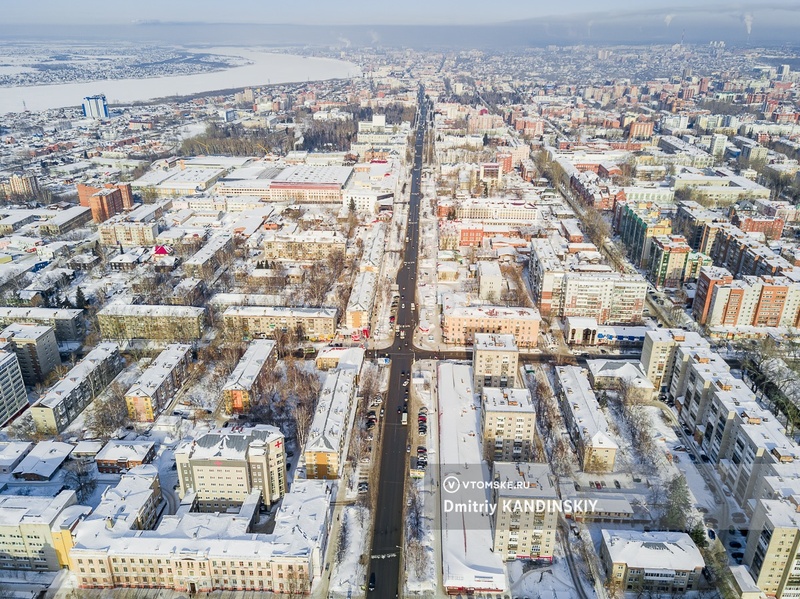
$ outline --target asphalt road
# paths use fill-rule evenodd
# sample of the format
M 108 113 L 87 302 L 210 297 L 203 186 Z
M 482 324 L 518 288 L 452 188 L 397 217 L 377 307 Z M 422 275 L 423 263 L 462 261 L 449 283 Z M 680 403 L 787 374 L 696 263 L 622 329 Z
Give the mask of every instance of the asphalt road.
M 411 310 L 411 303 L 415 302 L 414 291 L 416 287 L 421 179 L 424 135 L 428 121 L 427 103 L 424 98 L 424 90 L 420 87 L 419 105 L 421 110 L 417 123 L 408 216 L 404 263 L 396 278 L 401 297 L 396 317 L 397 334 L 393 346 L 379 353 L 387 354 L 391 360 L 389 386 L 386 408 L 386 419 L 382 427 L 380 477 L 377 492 L 372 550 L 365 585 L 369 582 L 371 574 L 375 574 L 375 590 L 367 592 L 370 597 L 388 598 L 400 595 L 400 559 L 403 528 L 404 481 L 408 465 L 407 445 L 408 441 L 408 426 L 401 425 L 401 414 L 397 411 L 402 409 L 409 386 L 402 387 L 403 379 L 410 376 L 414 355 L 412 342 L 416 313 Z M 405 330 L 405 339 L 401 339 L 399 332 Z M 393 557 L 377 558 L 388 554 Z

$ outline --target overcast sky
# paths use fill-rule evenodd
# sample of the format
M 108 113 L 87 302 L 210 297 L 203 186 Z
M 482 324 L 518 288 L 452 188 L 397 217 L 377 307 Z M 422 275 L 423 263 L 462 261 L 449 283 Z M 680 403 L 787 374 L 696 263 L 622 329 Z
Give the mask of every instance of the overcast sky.
M 404 0 L 400 2 L 368 0 L 309 0 L 293 1 L 280 0 L 135 0 L 124 2 L 117 0 L 3 0 L 2 19 L 6 24 L 117 24 L 143 20 L 253 23 L 348 24 L 485 24 L 548 16 L 583 15 L 596 12 L 626 15 L 637 13 L 687 14 L 701 10 L 720 10 L 726 13 L 752 14 L 757 22 L 760 11 L 800 10 L 800 0 L 746 0 L 727 2 L 716 0 L 675 1 L 661 0 L 538 0 Z

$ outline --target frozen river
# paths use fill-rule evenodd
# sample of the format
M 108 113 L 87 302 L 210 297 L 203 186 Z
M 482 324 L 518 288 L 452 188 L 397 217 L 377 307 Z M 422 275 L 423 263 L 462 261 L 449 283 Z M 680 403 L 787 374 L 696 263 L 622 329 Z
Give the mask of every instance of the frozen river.
M 252 64 L 209 73 L 179 76 L 132 79 L 102 80 L 91 82 L 7 88 L 0 88 L 0 114 L 23 111 L 23 101 L 28 110 L 35 111 L 80 105 L 84 97 L 101 93 L 105 94 L 110 104 L 134 102 L 169 96 L 186 95 L 209 91 L 280 83 L 353 77 L 362 74 L 358 65 L 339 60 L 271 53 L 266 50 L 224 47 L 220 48 L 204 48 L 202 52 L 215 54 L 240 56 L 249 60 Z

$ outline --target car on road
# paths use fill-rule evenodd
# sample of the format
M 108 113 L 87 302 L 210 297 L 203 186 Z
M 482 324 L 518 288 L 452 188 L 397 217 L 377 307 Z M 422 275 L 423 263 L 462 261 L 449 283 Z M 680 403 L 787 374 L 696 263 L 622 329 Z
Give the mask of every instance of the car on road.
M 621 489 L 621 485 L 619 481 L 618 480 L 614 480 L 614 484 L 617 489 Z
M 409 445 L 411 444 L 407 445 L 407 453 L 410 453 L 411 451 L 411 445 Z
M 709 463 L 710 461 L 710 457 L 705 454 L 701 454 L 701 460 L 705 463 Z
M 743 557 L 743 552 L 734 552 L 730 555 L 736 560 L 741 560 Z
M 710 528 L 707 531 L 709 539 L 711 540 L 715 540 L 716 538 L 716 534 L 714 530 Z
M 368 587 L 369 592 L 370 591 L 374 591 L 376 588 L 376 576 L 374 572 L 373 571 L 370 575 Z
M 729 544 L 730 547 L 735 549 L 739 549 L 743 546 L 742 545 L 740 542 L 736 541 L 731 541 Z
M 697 459 L 695 455 L 691 453 L 689 453 L 688 456 L 690 460 L 694 463 L 698 462 L 697 461 Z

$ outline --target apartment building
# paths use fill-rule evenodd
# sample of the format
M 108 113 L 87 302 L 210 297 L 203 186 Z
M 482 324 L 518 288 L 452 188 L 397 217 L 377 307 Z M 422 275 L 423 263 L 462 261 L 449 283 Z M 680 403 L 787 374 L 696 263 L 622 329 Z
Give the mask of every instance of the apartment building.
M 529 275 L 532 292 L 542 314 L 561 318 L 571 316 L 595 318 L 598 324 L 628 324 L 641 322 L 647 290 L 647 281 L 641 276 L 613 272 L 611 267 L 601 263 L 602 256 L 592 244 L 570 244 L 559 235 L 548 238 L 531 240 Z
M 615 216 L 616 228 L 632 262 L 639 268 L 649 268 L 651 256 L 651 245 L 654 237 L 671 235 L 674 210 L 653 202 L 627 202 L 618 206 L 619 215 Z
M 154 305 L 131 305 L 115 302 L 101 309 L 97 314 L 101 335 L 105 339 L 125 340 L 140 339 L 147 339 L 175 341 L 188 341 L 200 339 L 204 331 L 205 310 L 201 307 Z
M 478 263 L 479 296 L 481 300 L 497 303 L 501 300 L 503 291 L 505 290 L 504 279 L 498 261 L 487 261 L 485 260 Z
M 492 306 L 479 306 L 451 305 L 445 304 L 442 309 L 442 321 L 443 341 L 458 345 L 472 345 L 479 334 L 513 335 L 517 343 L 523 347 L 535 347 L 538 342 L 538 336 L 541 319 L 539 311 L 535 308 Z
M 219 267 L 230 262 L 233 257 L 233 236 L 227 233 L 221 233 L 211 237 L 205 245 L 197 252 L 183 263 L 182 267 L 186 276 L 209 280 Z
M 587 371 L 577 366 L 557 366 L 556 371 L 557 392 L 561 401 L 562 412 L 569 433 L 576 447 L 582 469 L 586 472 L 613 472 L 618 446 L 610 436 L 608 424 L 589 382 Z
M 38 193 L 40 188 L 37 177 L 32 173 L 16 173 L 11 175 L 7 181 L 0 181 L 0 190 L 8 197 L 21 197 L 27 199 L 32 199 Z
M 642 369 L 657 391 L 664 392 L 669 388 L 675 365 L 675 357 L 677 346 L 682 345 L 689 347 L 710 348 L 709 343 L 699 334 L 678 329 L 657 329 L 646 331 L 641 357 Z
M 284 435 L 275 427 L 268 425 L 258 425 L 251 427 L 238 427 L 215 429 L 196 438 L 185 440 L 175 451 L 181 499 L 192 493 L 201 510 L 209 512 L 222 512 L 231 507 L 239 506 L 246 501 L 251 492 L 258 491 L 264 503 L 271 504 L 280 499 L 286 492 L 286 467 Z
M 704 266 L 699 273 L 695 295 L 692 305 L 692 314 L 697 323 L 705 326 L 711 306 L 714 290 L 717 285 L 725 285 L 733 282 L 733 277 L 727 269 L 721 267 L 709 266 Z
M 639 275 L 626 275 L 619 273 L 587 273 L 567 273 L 563 278 L 561 317 L 573 316 L 595 318 L 598 324 L 624 324 L 641 323 L 648 283 Z
M 76 529 L 74 546 L 70 552 L 70 569 L 76 574 L 79 588 L 163 588 L 190 594 L 210 592 L 214 590 L 272 592 L 283 594 L 309 594 L 314 578 L 322 573 L 321 557 L 327 536 L 330 489 L 322 482 L 299 480 L 285 497 L 275 517 L 275 528 L 271 534 L 258 533 L 252 529 L 258 517 L 261 498 L 258 490 L 248 494 L 239 509 L 214 513 L 198 512 L 193 498 L 188 496 L 175 515 L 165 515 L 157 528 L 151 514 L 158 514 L 152 507 L 159 505 L 161 495 L 157 474 L 152 466 L 140 466 L 124 477 L 116 489 L 109 489 L 97 509 Z
M 150 464 L 156 456 L 155 443 L 151 441 L 110 440 L 95 456 L 95 462 L 100 473 L 117 474 L 123 473 L 143 464 Z
M 559 516 L 558 511 L 538 508 L 548 505 L 537 502 L 555 501 L 559 498 L 550 476 L 550 468 L 546 463 L 494 462 L 492 473 L 496 486 L 493 490 L 493 502 L 498 508 L 494 515 L 493 530 L 493 551 L 505 560 L 528 559 L 553 560 Z
M 112 220 L 105 223 L 98 227 L 98 231 L 100 236 L 100 245 L 104 246 L 145 247 L 154 245 L 159 234 L 159 226 L 157 222 L 135 222 L 121 221 L 115 222 Z
M 338 312 L 337 308 L 303 308 L 260 306 L 230 306 L 225 310 L 223 317 L 225 328 L 238 338 L 256 338 L 273 337 L 276 331 L 286 331 L 291 330 L 302 331 L 302 337 L 312 340 L 329 340 L 335 337 Z
M 4 327 L 16 323 L 26 323 L 54 327 L 56 338 L 59 342 L 70 341 L 81 341 L 84 335 L 83 310 L 75 309 L 36 308 L 16 307 L 0 307 L 0 326 Z
M 484 387 L 481 396 L 481 405 L 482 435 L 485 458 L 490 461 L 533 461 L 535 452 L 536 415 L 530 391 L 526 389 L 517 389 Z
M 623 592 L 683 593 L 705 587 L 702 571 L 705 565 L 702 555 L 688 534 L 681 532 L 642 532 L 631 530 L 615 530 L 603 529 L 600 553 L 608 578 Z
M 784 499 L 759 499 L 756 503 L 750 525 L 743 561 L 748 567 L 758 588 L 769 596 L 779 598 L 788 598 L 800 596 L 800 508 L 796 494 Z
M 309 429 L 307 441 L 303 450 L 306 467 L 306 477 L 310 479 L 335 479 L 341 476 L 346 452 L 357 406 L 355 401 L 357 371 L 340 369 L 328 372 L 322 387 L 314 416 Z
M 0 346 L 16 354 L 25 384 L 31 386 L 44 382 L 50 373 L 61 365 L 61 361 L 54 329 L 49 326 L 16 323 L 8 326 L 0 334 Z
M 91 207 L 91 198 L 99 192 L 106 190 L 116 191 L 119 194 L 120 206 L 117 212 L 124 210 L 131 210 L 134 206 L 134 201 L 131 184 L 118 182 L 114 184 L 108 183 L 101 187 L 96 187 L 80 183 L 76 185 L 80 205 L 85 207 L 87 206 Z M 115 214 L 110 214 L 104 220 Z M 102 222 L 100 219 L 95 222 Z
M 72 534 L 76 525 L 91 511 L 88 507 L 77 505 L 76 491 L 62 490 L 54 497 L 22 495 L 0 495 L 0 569 L 19 571 L 56 571 L 69 565 L 68 553 L 72 545 Z
M 785 277 L 755 276 L 745 276 L 739 279 L 715 286 L 710 300 L 705 324 L 709 327 L 719 327 L 732 328 L 744 326 L 763 327 L 796 327 L 800 318 L 800 284 Z
M 28 408 L 27 392 L 17 356 L 14 352 L 0 351 L 0 426 L 5 426 L 9 421 Z
M 377 273 L 369 271 L 364 271 L 357 274 L 350 294 L 348 303 L 345 310 L 345 326 L 349 329 L 358 330 L 371 329 L 371 321 L 376 294 L 378 277 Z
M 191 358 L 191 346 L 187 344 L 170 344 L 158 355 L 125 393 L 125 399 L 130 419 L 139 422 L 154 422 L 186 379 Z
M 476 333 L 473 348 L 473 384 L 476 392 L 481 393 L 485 387 L 510 388 L 515 388 L 519 380 L 519 350 L 514 335 L 510 334 L 498 334 Z
M 694 201 L 681 201 L 676 203 L 677 209 L 673 223 L 673 233 L 679 234 L 684 236 L 687 242 L 693 250 L 704 252 L 709 248 L 701 249 L 704 230 L 708 224 L 725 221 L 724 216 L 720 213 L 706 208 Z
M 252 405 L 259 400 L 270 374 L 275 368 L 277 362 L 276 341 L 259 339 L 250 342 L 244 354 L 228 378 L 222 390 L 222 397 L 225 407 L 226 413 L 231 414 L 246 413 L 250 411 Z
M 686 278 L 686 273 L 689 256 L 692 252 L 684 237 L 676 235 L 658 236 L 654 237 L 650 247 L 650 253 L 648 278 L 656 288 L 680 288 Z M 712 259 L 708 258 L 709 264 Z
M 89 222 L 92 218 L 92 213 L 91 208 L 87 207 L 76 206 L 65 210 L 59 211 L 56 215 L 39 226 L 40 234 L 44 236 L 52 236 L 64 234 Z
M 311 261 L 324 260 L 334 253 L 344 253 L 346 248 L 346 240 L 340 232 L 329 230 L 301 230 L 297 227 L 289 227 L 291 228 L 265 232 L 263 240 L 264 259 L 269 260 Z
M 34 424 L 39 432 L 54 434 L 61 433 L 117 375 L 124 366 L 117 344 L 109 342 L 99 344 L 93 349 L 39 400 L 30 408 Z

